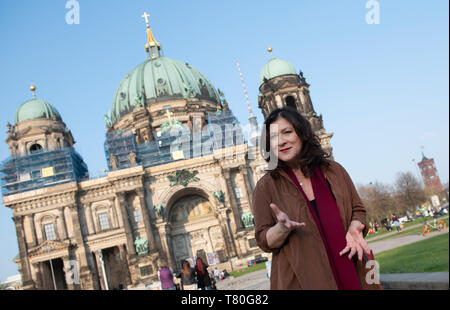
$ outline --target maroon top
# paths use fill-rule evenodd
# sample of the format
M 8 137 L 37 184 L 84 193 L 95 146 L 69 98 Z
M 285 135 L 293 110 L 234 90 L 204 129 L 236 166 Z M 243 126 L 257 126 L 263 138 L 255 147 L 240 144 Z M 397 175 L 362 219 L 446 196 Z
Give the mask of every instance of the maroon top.
M 361 287 L 355 264 L 346 255 L 340 256 L 339 254 L 346 246 L 346 234 L 339 210 L 325 177 L 320 169 L 316 168 L 310 178 L 317 208 L 315 211 L 312 204 L 308 199 L 299 183 L 297 178 L 291 169 L 287 169 L 286 172 L 302 194 L 306 201 L 310 211 L 319 231 L 326 250 L 331 269 L 338 288 L 341 290 L 360 290 Z

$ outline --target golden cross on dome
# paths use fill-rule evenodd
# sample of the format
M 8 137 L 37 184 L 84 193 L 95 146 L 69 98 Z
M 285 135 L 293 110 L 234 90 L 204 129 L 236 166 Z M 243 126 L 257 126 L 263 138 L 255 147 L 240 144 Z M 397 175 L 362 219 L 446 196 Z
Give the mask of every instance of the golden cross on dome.
M 144 12 L 144 13 L 141 17 L 145 19 L 147 25 L 148 27 L 149 22 L 148 18 L 150 15 L 146 12 Z

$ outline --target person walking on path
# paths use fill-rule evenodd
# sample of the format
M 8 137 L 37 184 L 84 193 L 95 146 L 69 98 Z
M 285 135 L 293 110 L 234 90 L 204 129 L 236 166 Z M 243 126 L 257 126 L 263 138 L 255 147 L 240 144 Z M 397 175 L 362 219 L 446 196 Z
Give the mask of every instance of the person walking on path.
M 254 212 L 255 234 L 258 245 L 264 252 L 273 252 L 270 282 L 270 289 L 343 289 L 348 290 L 371 289 L 382 289 L 381 285 L 366 280 L 366 274 L 373 269 L 366 269 L 366 262 L 373 259 L 373 255 L 364 238 L 368 230 L 366 223 L 366 211 L 350 177 L 344 168 L 336 162 L 329 160 L 310 124 L 297 110 L 287 107 L 272 111 L 265 122 L 265 135 L 266 140 L 265 151 L 269 151 L 270 157 L 265 156 L 270 165 L 274 155 L 276 159 L 276 167 L 269 166 L 270 171 L 259 180 L 252 196 Z
M 194 269 L 190 265 L 189 261 L 185 260 L 182 264 L 182 270 L 178 273 L 177 277 L 182 279 L 181 280 L 181 285 L 183 290 L 197 290 L 196 277 L 196 273 Z
M 398 217 L 394 214 L 392 217 L 392 225 L 396 227 L 397 232 L 401 232 L 401 231 L 400 223 Z
M 216 267 L 214 270 L 214 275 L 216 279 L 216 281 L 220 281 L 221 273 Z
M 196 260 L 196 264 L 195 269 L 197 277 L 197 285 L 199 289 L 204 290 L 212 290 L 212 285 L 208 270 L 207 269 L 209 266 L 204 263 L 202 259 L 199 256 Z
M 158 272 L 158 277 L 161 283 L 161 286 L 162 290 L 176 290 L 176 287 L 174 282 L 172 270 L 166 265 L 168 265 L 166 260 L 162 259 L 160 262 L 160 268 Z

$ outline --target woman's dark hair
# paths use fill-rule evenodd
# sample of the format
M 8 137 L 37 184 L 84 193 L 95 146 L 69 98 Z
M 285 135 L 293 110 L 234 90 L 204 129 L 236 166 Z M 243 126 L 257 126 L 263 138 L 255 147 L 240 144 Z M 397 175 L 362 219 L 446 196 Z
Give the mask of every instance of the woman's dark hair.
M 316 167 L 325 166 L 329 165 L 328 158 L 331 156 L 322 149 L 319 139 L 312 129 L 310 122 L 297 111 L 297 110 L 290 107 L 283 107 L 275 110 L 270 113 L 265 122 L 265 142 L 266 152 L 271 149 L 270 142 L 270 125 L 280 118 L 283 118 L 289 122 L 293 127 L 297 135 L 300 139 L 302 143 L 301 151 L 298 157 L 298 162 L 303 174 L 307 177 L 311 175 Z M 286 163 L 278 159 L 277 167 L 271 171 L 271 176 L 277 178 L 279 175 L 279 170 L 287 167 Z M 266 161 L 270 161 L 270 157 L 264 156 Z
M 186 260 L 184 260 L 182 266 L 183 264 L 183 271 L 186 276 L 189 276 L 191 272 L 190 268 L 191 270 L 190 263 Z
M 205 273 L 205 265 L 203 261 L 199 256 L 196 260 L 196 266 L 195 268 L 198 274 L 199 273 L 200 275 L 204 275 Z

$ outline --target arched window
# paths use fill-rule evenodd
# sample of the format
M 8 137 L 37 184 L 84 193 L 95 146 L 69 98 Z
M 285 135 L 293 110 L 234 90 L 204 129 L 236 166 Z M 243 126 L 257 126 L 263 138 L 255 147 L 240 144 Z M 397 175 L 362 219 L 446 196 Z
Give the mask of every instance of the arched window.
M 285 99 L 286 104 L 288 107 L 292 107 L 292 108 L 296 109 L 296 104 L 295 100 L 293 96 L 287 96 Z
M 42 146 L 39 144 L 33 144 L 30 148 L 30 152 L 32 153 L 37 152 L 41 150 L 42 150 Z

